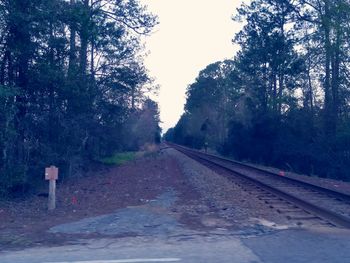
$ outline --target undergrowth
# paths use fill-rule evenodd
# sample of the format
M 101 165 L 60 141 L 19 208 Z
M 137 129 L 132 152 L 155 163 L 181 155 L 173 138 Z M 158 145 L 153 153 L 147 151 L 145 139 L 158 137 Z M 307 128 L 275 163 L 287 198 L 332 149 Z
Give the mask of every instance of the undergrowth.
M 106 157 L 99 160 L 102 163 L 108 165 L 121 165 L 133 160 L 136 158 L 136 152 L 124 152 L 122 153 L 117 153 L 109 157 Z

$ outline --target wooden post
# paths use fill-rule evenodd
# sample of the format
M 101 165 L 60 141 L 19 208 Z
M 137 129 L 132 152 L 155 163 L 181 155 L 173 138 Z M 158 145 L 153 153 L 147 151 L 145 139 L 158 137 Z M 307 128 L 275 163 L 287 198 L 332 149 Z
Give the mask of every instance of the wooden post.
M 56 181 L 58 178 L 58 168 L 54 166 L 51 166 L 45 169 L 45 179 L 48 180 L 49 180 L 49 187 L 48 206 L 48 210 L 54 210 L 56 207 Z
M 56 180 L 49 180 L 49 188 L 48 205 L 48 210 L 54 210 L 56 207 L 56 194 L 55 196 L 56 188 Z

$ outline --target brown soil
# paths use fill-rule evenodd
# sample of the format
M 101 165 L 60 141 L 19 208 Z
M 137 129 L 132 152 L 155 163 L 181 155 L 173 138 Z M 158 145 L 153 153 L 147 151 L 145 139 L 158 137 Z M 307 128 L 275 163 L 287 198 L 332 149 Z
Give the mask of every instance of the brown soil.
M 106 167 L 101 165 L 80 178 L 71 179 L 57 184 L 57 209 L 53 211 L 47 211 L 47 197 L 35 196 L 20 202 L 0 202 L 0 250 L 17 249 L 36 246 L 54 246 L 79 242 L 84 242 L 84 239 L 104 237 L 100 234 L 76 234 L 72 235 L 47 232 L 51 227 L 76 221 L 85 218 L 113 213 L 117 210 L 131 206 L 146 206 L 153 200 L 171 188 L 175 190 L 178 198 L 175 204 L 164 212 L 174 217 L 186 228 L 205 234 L 213 230 L 230 230 L 238 232 L 246 227 L 255 226 L 260 219 L 280 225 L 288 224 L 287 219 L 281 216 L 275 211 L 246 192 L 219 173 L 215 173 L 202 165 L 172 149 L 162 148 L 155 152 L 146 154 L 133 161 L 119 167 L 115 166 Z M 258 228 L 262 233 L 266 230 Z
M 85 238 L 98 237 L 94 234 L 84 235 L 76 235 L 54 234 L 47 232 L 50 227 L 64 223 L 72 222 L 83 218 L 107 214 L 126 207 L 142 205 L 155 198 L 171 186 L 180 194 L 179 205 L 184 201 L 188 202 L 192 199 L 196 199 L 196 192 L 190 189 L 177 163 L 173 158 L 165 157 L 158 153 L 153 153 L 119 167 L 101 167 L 98 171 L 90 172 L 84 177 L 69 180 L 57 186 L 57 208 L 53 211 L 47 211 L 47 197 L 36 196 L 20 202 L 0 202 L 0 250 L 7 249 L 19 249 L 25 247 L 43 245 L 50 246 L 74 242 L 78 239 Z M 184 213 L 184 221 L 191 222 Z

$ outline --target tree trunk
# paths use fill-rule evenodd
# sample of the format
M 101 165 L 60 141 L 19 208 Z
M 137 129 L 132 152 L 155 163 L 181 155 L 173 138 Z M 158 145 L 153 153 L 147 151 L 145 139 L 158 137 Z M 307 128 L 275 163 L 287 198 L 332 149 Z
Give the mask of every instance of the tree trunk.
M 90 15 L 89 13 L 90 9 L 89 4 L 89 0 L 84 0 L 84 15 L 81 27 L 80 34 L 81 47 L 80 48 L 80 74 L 83 80 L 86 78 L 87 62 L 88 47 L 89 35 L 89 31 Z
M 313 116 L 314 110 L 314 104 L 313 99 L 314 101 L 313 94 L 313 90 L 312 81 L 310 73 L 310 65 L 311 61 L 309 61 L 308 64 L 307 72 L 308 82 L 307 100 L 309 101 L 309 105 L 312 116 Z
M 282 3 L 282 5 L 280 10 L 281 14 L 281 18 L 282 16 L 281 22 L 279 26 L 281 31 L 280 33 L 282 38 L 281 41 L 281 52 L 280 57 L 282 58 L 279 67 L 279 72 L 278 77 L 279 83 L 277 101 L 277 112 L 280 116 L 282 109 L 282 100 L 284 85 L 286 57 L 286 53 L 285 42 L 286 40 L 284 27 L 286 22 L 285 15 L 285 8 Z
M 69 56 L 68 75 L 71 77 L 75 75 L 76 61 L 76 23 L 71 17 L 72 21 L 71 21 L 69 26 L 70 30 L 70 43 Z M 70 0 L 70 5 L 72 9 L 73 10 L 74 10 L 75 0 Z
M 324 33 L 325 41 L 325 70 L 324 91 L 325 95 L 324 109 L 325 123 L 325 130 L 326 134 L 330 135 L 334 134 L 334 124 L 332 118 L 332 98 L 330 89 L 331 83 L 330 85 L 331 77 L 331 64 L 332 48 L 331 44 L 330 35 L 331 30 L 330 29 L 331 25 L 330 16 L 330 8 L 329 1 L 325 0 L 325 12 L 323 20 Z
M 341 50 L 340 52 L 341 46 L 341 35 L 342 33 L 340 27 L 340 23 L 339 19 L 340 14 L 336 14 L 337 20 L 338 20 L 336 24 L 336 41 L 333 47 L 332 66 L 332 96 L 333 100 L 332 107 L 332 117 L 334 124 L 334 130 L 338 129 L 337 128 L 340 104 L 339 101 L 339 86 L 340 80 L 339 82 L 340 70 L 340 62 Z
M 273 73 L 273 89 L 272 104 L 272 108 L 274 113 L 276 113 L 277 109 L 277 77 L 275 73 Z
M 5 53 L 2 60 L 0 71 L 0 83 L 1 85 L 5 85 L 5 73 L 7 58 L 6 51 Z
M 95 67 L 94 63 L 95 63 L 94 59 L 95 51 L 95 42 L 93 38 L 91 41 L 91 54 L 90 61 L 91 65 L 90 66 L 90 70 L 91 78 L 94 83 L 95 80 Z

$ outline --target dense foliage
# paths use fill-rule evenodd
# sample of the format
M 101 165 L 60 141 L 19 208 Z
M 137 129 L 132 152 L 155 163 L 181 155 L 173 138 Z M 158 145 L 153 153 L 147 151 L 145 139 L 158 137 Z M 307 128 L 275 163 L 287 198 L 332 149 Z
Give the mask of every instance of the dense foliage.
M 245 21 L 245 26 L 235 37 L 234 41 L 241 46 L 241 51 L 231 60 L 214 63 L 202 71 L 194 83 L 188 87 L 185 112 L 175 127 L 167 132 L 165 138 L 192 147 L 201 148 L 206 144 L 222 153 L 233 156 L 238 159 L 252 161 L 305 173 L 341 179 L 350 180 L 350 45 L 350 3 L 346 0 L 252 0 L 249 5 L 244 4 L 239 8 L 235 20 Z
M 135 0 L 0 0 L 0 191 L 0 195 L 21 190 L 42 180 L 44 167 L 53 164 L 59 167 L 61 178 L 79 172 L 88 160 L 98 160 L 117 151 L 134 150 L 147 142 L 152 143 L 160 138 L 158 106 L 152 101 L 145 98 L 145 93 L 154 87 L 143 65 L 143 52 L 141 38 L 149 33 L 157 23 L 157 19 Z M 148 121 L 152 124 L 144 127 L 143 133 L 136 131 L 141 124 Z

